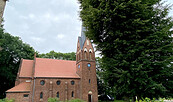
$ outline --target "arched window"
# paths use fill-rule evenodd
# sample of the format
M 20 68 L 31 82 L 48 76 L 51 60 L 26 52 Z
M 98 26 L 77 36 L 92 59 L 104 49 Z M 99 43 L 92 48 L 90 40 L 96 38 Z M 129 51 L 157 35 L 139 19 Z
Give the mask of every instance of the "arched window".
M 87 59 L 87 53 L 88 52 L 84 51 L 84 59 Z
M 59 98 L 59 92 L 57 92 L 57 98 Z
M 40 99 L 44 98 L 43 97 L 43 92 L 41 92 L 40 95 Z
M 91 81 L 89 78 L 89 83 L 90 85 Z
M 91 56 L 91 52 L 89 52 L 89 59 L 92 60 Z
M 78 55 L 78 60 L 80 60 L 80 51 Z
M 87 59 L 87 48 L 85 48 L 84 51 L 84 59 Z
M 74 92 L 72 91 L 71 97 L 74 97 Z

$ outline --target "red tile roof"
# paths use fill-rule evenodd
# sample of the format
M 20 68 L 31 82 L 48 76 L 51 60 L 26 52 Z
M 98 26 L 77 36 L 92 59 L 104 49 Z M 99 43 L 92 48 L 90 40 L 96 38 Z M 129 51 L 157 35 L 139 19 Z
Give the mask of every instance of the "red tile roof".
M 20 77 L 32 77 L 32 72 L 33 64 L 33 60 L 29 60 L 23 59 L 22 62 L 20 71 L 19 76 Z
M 67 78 L 80 78 L 76 73 L 76 61 L 60 60 L 54 59 L 40 58 L 36 58 L 35 60 L 35 64 L 34 77 L 50 77 Z M 34 61 L 32 60 L 27 60 L 23 59 L 22 61 L 19 77 L 32 77 L 32 73 Z
M 7 92 L 29 92 L 31 87 L 30 88 L 31 82 L 24 82 L 22 83 L 21 83 L 18 85 L 6 91 Z
M 68 78 L 79 78 L 79 77 L 76 73 L 76 61 L 61 60 L 53 59 L 40 58 L 36 58 L 35 68 L 35 72 L 34 77 L 53 77 Z

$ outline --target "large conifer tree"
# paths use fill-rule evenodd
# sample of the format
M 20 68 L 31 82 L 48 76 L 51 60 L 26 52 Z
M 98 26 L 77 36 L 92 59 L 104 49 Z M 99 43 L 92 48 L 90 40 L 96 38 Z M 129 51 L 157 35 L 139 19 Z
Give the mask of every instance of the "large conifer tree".
M 160 97 L 173 96 L 172 91 L 173 93 L 173 79 L 173 68 L 171 62 L 173 62 L 173 54 L 172 31 L 171 29 L 173 25 L 171 18 L 167 16 L 169 8 L 168 5 L 164 6 L 159 2 L 162 0 L 79 0 L 81 9 L 80 15 L 85 27 L 87 28 L 86 35 L 88 37 L 97 45 L 97 50 L 101 51 L 102 59 L 102 67 L 105 71 L 104 74 L 105 82 L 108 83 L 112 90 L 111 92 L 128 97 L 138 96 L 138 98 L 145 97 Z

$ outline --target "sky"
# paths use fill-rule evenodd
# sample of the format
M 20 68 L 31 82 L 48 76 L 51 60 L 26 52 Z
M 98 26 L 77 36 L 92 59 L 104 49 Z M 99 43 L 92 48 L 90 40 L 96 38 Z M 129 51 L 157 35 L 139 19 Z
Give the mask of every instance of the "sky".
M 37 51 L 41 53 L 48 53 L 48 52 L 53 50 L 57 52 L 67 53 L 68 52 L 76 52 L 77 44 L 77 39 L 79 35 L 80 37 L 81 31 L 81 21 L 79 15 L 79 4 L 77 0 L 8 0 L 10 1 L 6 3 L 6 6 L 4 14 L 4 27 L 6 31 L 7 32 L 15 36 L 19 36 L 23 41 L 31 46 Z M 173 0 L 167 0 L 168 5 L 169 4 L 173 4 Z M 172 16 L 173 14 L 173 8 L 168 15 Z

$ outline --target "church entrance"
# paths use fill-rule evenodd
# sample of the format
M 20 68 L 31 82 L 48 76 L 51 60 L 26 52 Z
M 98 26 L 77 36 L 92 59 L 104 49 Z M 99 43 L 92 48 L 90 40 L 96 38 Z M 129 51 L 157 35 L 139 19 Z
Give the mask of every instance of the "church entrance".
M 90 94 L 88 94 L 88 102 L 92 102 L 92 95 Z
M 88 102 L 92 102 L 92 91 L 89 91 L 88 94 Z

